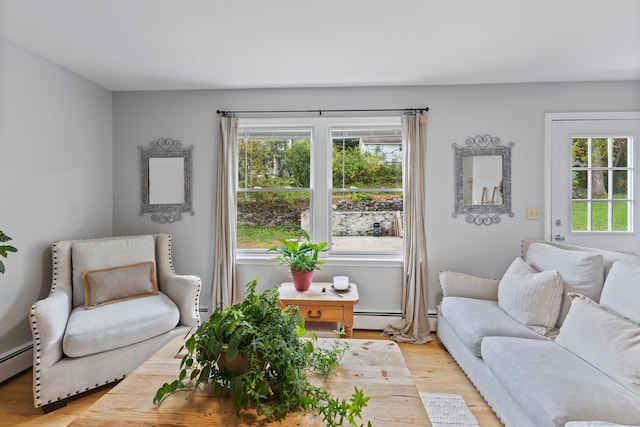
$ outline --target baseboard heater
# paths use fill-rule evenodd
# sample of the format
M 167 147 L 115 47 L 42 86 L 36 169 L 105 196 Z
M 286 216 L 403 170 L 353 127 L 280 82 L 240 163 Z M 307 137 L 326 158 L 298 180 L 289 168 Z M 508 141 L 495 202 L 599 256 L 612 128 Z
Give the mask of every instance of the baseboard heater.
M 33 342 L 29 342 L 22 345 L 0 355 L 0 382 L 12 377 L 15 375 L 32 366 L 33 356 Z
M 393 322 L 402 318 L 402 312 L 356 312 L 354 314 L 354 329 L 371 330 L 383 330 L 388 324 Z M 436 331 L 436 312 L 430 312 L 428 315 L 430 330 L 432 331 Z

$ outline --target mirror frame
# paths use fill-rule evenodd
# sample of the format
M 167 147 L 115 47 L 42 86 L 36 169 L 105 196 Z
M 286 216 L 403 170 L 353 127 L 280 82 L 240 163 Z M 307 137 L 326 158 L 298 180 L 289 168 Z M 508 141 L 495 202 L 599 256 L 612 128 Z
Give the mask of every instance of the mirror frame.
M 479 225 L 487 225 L 496 224 L 501 221 L 500 214 L 506 214 L 510 217 L 515 216 L 511 209 L 511 149 L 514 145 L 513 141 L 506 145 L 501 145 L 500 138 L 489 135 L 478 135 L 465 139 L 465 147 L 458 147 L 456 143 L 452 144 L 454 151 L 455 189 L 455 210 L 452 216 L 456 218 L 458 214 L 464 214 L 467 222 Z M 463 178 L 464 174 L 463 165 L 464 158 L 472 156 L 502 156 L 502 183 L 503 191 L 501 204 L 465 205 L 463 195 Z
M 161 138 L 150 142 L 148 148 L 137 146 L 140 153 L 141 179 L 141 206 L 140 215 L 147 213 L 151 213 L 151 220 L 162 223 L 178 221 L 182 219 L 182 212 L 189 212 L 194 215 L 192 208 L 191 177 L 191 157 L 193 146 L 191 145 L 185 148 L 182 147 L 182 143 L 178 140 L 170 138 Z M 150 191 L 149 158 L 184 158 L 183 180 L 184 190 L 184 199 L 183 203 L 150 204 Z

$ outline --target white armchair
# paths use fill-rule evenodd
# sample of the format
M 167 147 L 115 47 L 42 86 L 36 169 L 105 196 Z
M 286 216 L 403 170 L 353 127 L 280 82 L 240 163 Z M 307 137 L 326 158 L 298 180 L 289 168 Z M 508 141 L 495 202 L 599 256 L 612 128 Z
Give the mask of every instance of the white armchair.
M 52 245 L 53 271 L 52 287 L 49 296 L 33 304 L 30 313 L 30 324 L 34 341 L 33 384 L 34 405 L 48 412 L 65 405 L 70 397 L 123 378 L 174 337 L 183 334 L 200 324 L 199 301 L 201 282 L 198 276 L 176 275 L 172 263 L 170 234 L 59 241 Z

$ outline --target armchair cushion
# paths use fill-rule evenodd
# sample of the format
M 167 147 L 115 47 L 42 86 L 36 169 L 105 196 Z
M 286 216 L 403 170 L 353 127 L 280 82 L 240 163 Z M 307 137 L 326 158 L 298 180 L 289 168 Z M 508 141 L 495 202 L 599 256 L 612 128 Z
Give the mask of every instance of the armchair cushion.
M 118 303 L 105 305 L 89 310 L 82 306 L 73 309 L 69 318 L 63 342 L 63 348 L 64 354 L 70 357 L 80 357 L 134 344 L 162 334 L 175 328 L 181 316 L 177 307 L 165 294 L 160 294 L 144 298 L 126 300 Z
M 129 236 L 120 238 L 96 239 L 72 242 L 71 253 L 73 274 L 72 278 L 73 300 L 73 308 L 85 304 L 84 287 L 82 276 L 83 272 L 120 266 L 149 261 L 156 262 L 154 237 L 148 234 L 141 236 Z
M 129 265 L 82 272 L 82 278 L 84 283 L 85 299 L 85 309 L 92 309 L 102 305 L 130 299 L 154 295 L 158 293 L 154 263 L 150 261 Z

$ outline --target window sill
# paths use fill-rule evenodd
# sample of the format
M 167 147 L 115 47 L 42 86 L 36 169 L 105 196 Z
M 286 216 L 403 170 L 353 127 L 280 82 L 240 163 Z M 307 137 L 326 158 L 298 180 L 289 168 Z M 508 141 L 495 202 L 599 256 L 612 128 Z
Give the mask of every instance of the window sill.
M 373 264 L 377 266 L 401 266 L 403 262 L 402 253 L 366 253 L 360 252 L 358 253 L 341 253 L 331 254 L 325 258 L 321 258 L 330 266 L 369 266 Z M 236 253 L 236 265 L 274 265 L 278 262 L 274 258 L 274 254 L 246 251 Z

